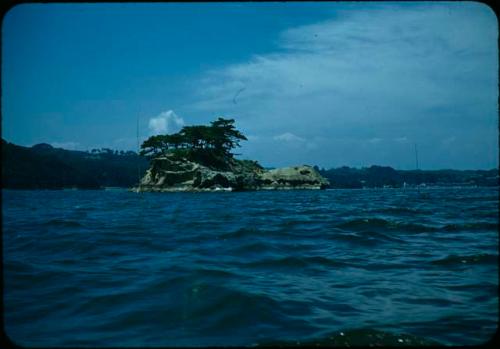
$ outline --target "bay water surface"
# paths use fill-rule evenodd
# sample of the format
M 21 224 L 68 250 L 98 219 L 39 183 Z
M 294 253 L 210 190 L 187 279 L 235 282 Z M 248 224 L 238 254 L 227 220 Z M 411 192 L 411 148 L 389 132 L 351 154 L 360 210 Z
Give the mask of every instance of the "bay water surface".
M 355 345 L 481 344 L 491 339 L 498 327 L 498 188 L 429 188 L 421 191 L 397 189 L 300 191 L 269 191 L 229 193 L 135 193 L 124 190 L 104 191 L 2 191 L 3 271 L 4 329 L 11 340 L 23 346 L 249 346 L 272 344 Z

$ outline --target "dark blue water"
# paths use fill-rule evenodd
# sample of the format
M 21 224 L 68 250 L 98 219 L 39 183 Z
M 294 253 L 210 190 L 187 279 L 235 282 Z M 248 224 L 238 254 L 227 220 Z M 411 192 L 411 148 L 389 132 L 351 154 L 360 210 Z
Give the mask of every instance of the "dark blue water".
M 438 343 L 448 345 L 478 344 L 489 340 L 496 330 L 498 321 L 498 189 L 469 188 L 465 189 L 427 189 L 424 196 L 410 190 L 352 190 L 221 193 L 135 193 L 124 191 L 3 191 L 3 233 L 4 317 L 6 332 L 15 343 L 30 346 L 169 346 L 258 345 L 273 343 L 311 343 L 327 345 Z

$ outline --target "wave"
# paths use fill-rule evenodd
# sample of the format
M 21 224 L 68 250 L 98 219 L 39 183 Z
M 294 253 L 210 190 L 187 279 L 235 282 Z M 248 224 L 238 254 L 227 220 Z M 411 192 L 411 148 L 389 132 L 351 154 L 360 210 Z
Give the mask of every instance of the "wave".
M 283 305 L 269 296 L 244 290 L 204 282 L 191 277 L 183 276 L 174 280 L 167 280 L 154 286 L 155 292 L 151 292 L 150 286 L 144 289 L 145 293 L 138 290 L 96 297 L 75 309 L 75 313 L 97 314 L 99 313 L 109 315 L 103 319 L 103 323 L 95 326 L 100 330 L 121 330 L 125 328 L 146 328 L 164 332 L 170 329 L 179 331 L 180 325 L 195 330 L 200 335 L 214 336 L 226 333 L 229 328 L 233 333 L 239 330 L 243 331 L 254 327 L 256 323 L 271 323 L 284 318 Z M 119 304 L 120 311 L 113 314 Z
M 455 300 L 445 298 L 429 297 L 416 297 L 404 296 L 402 297 L 393 297 L 393 301 L 398 303 L 416 305 L 428 305 L 442 307 L 450 307 L 456 304 L 462 304 L 462 302 Z
M 258 261 L 243 263 L 241 264 L 248 267 L 257 268 L 271 268 L 301 268 L 313 266 L 336 267 L 345 267 L 352 266 L 348 263 L 334 260 L 329 258 L 318 256 L 307 257 L 303 257 L 287 256 L 287 257 L 268 259 Z
M 395 237 L 383 233 L 371 231 L 364 232 L 357 232 L 349 233 L 341 232 L 331 233 L 329 236 L 330 239 L 340 241 L 361 245 L 373 245 L 381 243 L 391 242 L 400 243 L 405 243 L 405 240 Z
M 399 238 L 393 237 L 389 235 L 378 232 L 374 232 L 368 231 L 369 232 L 357 233 L 355 235 L 365 238 L 367 237 L 371 239 L 382 240 L 391 242 L 404 243 L 405 243 L 405 240 Z
M 478 223 L 456 224 L 449 224 L 444 226 L 439 230 L 448 231 L 454 231 L 475 230 L 493 230 L 498 231 L 499 227 L 499 223 L 481 222 L 476 222 Z
M 46 226 L 65 227 L 83 227 L 83 226 L 80 222 L 72 220 L 62 219 L 52 219 L 42 224 Z
M 280 229 L 289 230 L 298 227 L 310 226 L 311 224 L 318 223 L 309 219 L 289 219 L 282 221 L 279 225 Z
M 480 264 L 489 264 L 493 265 L 498 264 L 499 259 L 498 255 L 488 254 L 480 254 L 461 256 L 452 254 L 444 258 L 439 259 L 429 262 L 434 265 L 449 266 L 461 265 Z
M 490 295 L 490 299 L 494 299 L 492 297 L 498 297 L 498 285 L 490 282 L 483 282 L 481 283 L 467 284 L 467 283 L 448 285 L 448 284 L 441 286 L 444 288 L 451 291 L 459 291 L 475 293 L 479 293 L 483 292 Z
M 479 222 L 459 224 L 448 224 L 440 226 L 432 226 L 423 224 L 409 223 L 388 220 L 380 218 L 357 218 L 335 225 L 335 227 L 344 230 L 353 231 L 360 231 L 374 229 L 379 229 L 383 228 L 386 231 L 422 232 L 441 232 L 439 231 L 449 232 L 469 230 L 493 230 L 497 231 L 499 228 L 498 222 Z
M 229 278 L 238 277 L 239 275 L 233 273 L 227 270 L 208 268 L 203 268 L 195 270 L 191 275 L 190 273 L 189 278 L 193 279 L 206 280 L 221 279 L 228 280 Z
M 283 304 L 267 295 L 237 289 L 211 285 L 207 285 L 204 287 L 200 288 L 192 298 L 201 300 L 198 302 L 191 301 L 187 310 L 190 317 L 198 319 L 206 319 L 203 326 L 203 330 L 211 334 L 223 332 L 231 328 L 235 331 L 255 326 L 256 323 L 271 323 L 283 318 Z
M 362 329 L 350 329 L 332 332 L 317 338 L 308 338 L 304 340 L 287 340 L 277 341 L 273 340 L 260 342 L 258 346 L 301 347 L 359 347 L 357 346 L 366 347 L 388 347 L 392 346 L 401 347 L 406 346 L 410 347 L 427 346 L 439 346 L 443 345 L 434 340 L 407 334 L 394 333 L 368 328 Z
M 258 242 L 253 242 L 246 244 L 241 245 L 236 247 L 231 250 L 231 252 L 237 255 L 247 253 L 260 253 L 271 250 L 275 250 L 273 251 L 279 250 L 274 244 L 261 242 L 262 241 L 256 241 Z
M 396 207 L 386 207 L 388 208 L 383 208 L 370 210 L 367 212 L 374 213 L 383 214 L 404 215 L 410 215 L 427 214 L 431 214 L 434 212 L 433 211 L 425 209 L 420 208 Z
M 248 236 L 255 236 L 259 235 L 265 231 L 255 228 L 239 228 L 237 230 L 219 235 L 219 239 L 233 239 L 242 238 Z
M 345 230 L 371 230 L 379 228 L 383 228 L 385 230 L 393 230 L 409 232 L 429 232 L 439 230 L 436 228 L 431 226 L 420 224 L 410 223 L 406 223 L 391 221 L 385 219 L 379 218 L 357 218 L 335 225 L 335 227 Z
M 15 273 L 18 275 L 21 275 L 26 274 L 30 275 L 34 274 L 37 270 L 37 268 L 33 265 L 24 261 L 20 260 L 5 260 L 4 263 L 3 267 L 4 272 Z

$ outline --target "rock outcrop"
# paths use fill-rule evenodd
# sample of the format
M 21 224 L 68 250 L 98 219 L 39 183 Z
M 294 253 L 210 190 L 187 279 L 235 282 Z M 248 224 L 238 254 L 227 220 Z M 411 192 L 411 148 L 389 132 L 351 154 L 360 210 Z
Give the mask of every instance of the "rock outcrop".
M 325 189 L 330 183 L 313 168 L 307 165 L 303 165 L 301 166 L 289 167 L 270 170 L 262 173 L 259 177 L 259 189 Z
M 322 189 L 329 185 L 328 181 L 324 178 L 313 168 L 307 165 L 269 170 L 264 169 L 254 161 L 229 159 L 224 169 L 216 169 L 185 159 L 179 159 L 168 155 L 151 160 L 151 166 L 142 179 L 138 187 L 132 190 L 139 191 L 170 192 L 181 191 L 233 191 L 256 190 L 297 189 Z

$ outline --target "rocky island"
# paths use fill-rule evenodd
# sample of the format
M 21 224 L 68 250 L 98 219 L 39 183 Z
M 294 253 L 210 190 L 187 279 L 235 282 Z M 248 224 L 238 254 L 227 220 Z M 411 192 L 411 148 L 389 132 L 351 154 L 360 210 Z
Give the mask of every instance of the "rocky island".
M 230 150 L 238 145 L 240 141 L 247 138 L 234 128 L 234 120 L 220 118 L 207 126 L 186 126 L 178 133 L 174 134 L 153 136 L 144 142 L 141 147 L 141 155 L 149 157 L 151 165 L 137 187 L 131 189 L 138 192 L 215 191 L 274 190 L 305 189 L 325 189 L 330 183 L 318 173 L 313 167 L 305 165 L 268 170 L 259 165 L 256 161 L 236 159 Z

